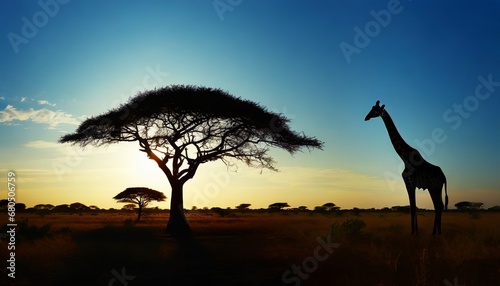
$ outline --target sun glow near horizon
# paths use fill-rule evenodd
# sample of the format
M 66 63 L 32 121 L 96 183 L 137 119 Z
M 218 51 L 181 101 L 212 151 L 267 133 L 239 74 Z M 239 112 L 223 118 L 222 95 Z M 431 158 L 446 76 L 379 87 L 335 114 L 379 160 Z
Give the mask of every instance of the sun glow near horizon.
M 229 207 L 233 208 L 241 203 L 250 203 L 252 208 L 266 208 L 269 204 L 280 201 L 287 202 L 293 207 L 304 205 L 312 209 L 327 202 L 333 202 L 342 208 L 378 208 L 407 204 L 407 195 L 401 180 L 366 175 L 347 169 L 288 166 L 280 167 L 280 172 L 250 168 L 240 164 L 237 171 L 232 171 L 219 161 L 201 165 L 195 177 L 186 183 L 184 190 L 184 206 L 187 210 L 194 206 L 198 208 L 209 207 Z M 56 174 L 57 169 L 49 170 L 38 169 L 30 170 L 19 170 L 19 175 L 23 180 L 20 186 L 19 199 L 29 206 L 42 203 L 60 204 L 78 202 L 103 208 L 122 208 L 111 197 L 128 187 L 148 187 L 162 192 L 168 197 L 165 202 L 150 204 L 162 208 L 170 208 L 170 186 L 166 177 L 155 163 L 146 156 L 135 144 L 128 143 L 106 148 L 102 150 L 81 150 L 80 163 L 66 170 L 64 174 Z M 35 142 L 27 145 L 43 149 L 66 148 L 46 142 Z M 425 197 L 419 204 L 419 207 L 431 208 Z

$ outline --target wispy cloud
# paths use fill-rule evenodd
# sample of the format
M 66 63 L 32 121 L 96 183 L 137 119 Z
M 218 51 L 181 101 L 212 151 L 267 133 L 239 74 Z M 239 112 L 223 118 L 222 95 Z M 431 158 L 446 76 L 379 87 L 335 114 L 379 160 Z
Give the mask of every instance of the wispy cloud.
M 5 100 L 7 99 L 3 96 L 0 96 L 0 100 Z
M 28 97 L 21 97 L 20 102 L 25 102 L 27 98 Z
M 24 146 L 26 147 L 40 149 L 52 148 L 56 148 L 61 147 L 61 146 L 62 145 L 55 142 L 45 141 L 39 140 L 35 140 L 37 141 L 31 141 L 25 144 Z
M 57 105 L 53 103 L 48 102 L 50 101 L 44 100 L 39 100 L 37 101 L 39 105 L 46 105 L 53 106 L 53 107 Z
M 20 110 L 11 105 L 7 105 L 3 111 L 0 111 L 0 123 L 9 124 L 11 125 L 13 121 L 31 121 L 40 124 L 49 124 L 49 129 L 53 129 L 61 124 L 70 124 L 74 125 L 79 124 L 79 121 L 70 114 L 64 112 L 59 110 L 57 111 L 53 111 L 45 108 L 39 109 L 34 109 L 32 108 L 24 110 Z

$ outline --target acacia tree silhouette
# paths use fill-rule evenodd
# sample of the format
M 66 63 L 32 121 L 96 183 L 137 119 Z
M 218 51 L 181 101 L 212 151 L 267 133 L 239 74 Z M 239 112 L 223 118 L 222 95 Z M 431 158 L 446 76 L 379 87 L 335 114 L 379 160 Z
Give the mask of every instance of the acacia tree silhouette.
M 59 143 L 69 142 L 84 147 L 88 145 L 99 146 L 128 141 L 138 141 L 142 151 L 159 166 L 168 179 L 172 190 L 170 216 L 166 231 L 176 237 L 191 236 L 191 231 L 183 211 L 183 187 L 186 182 L 194 177 L 200 165 L 207 162 L 219 160 L 231 167 L 239 160 L 250 166 L 276 170 L 274 160 L 268 153 L 270 147 L 277 147 L 285 150 L 292 154 L 304 147 L 322 149 L 323 142 L 291 130 L 288 124 L 290 120 L 281 114 L 270 112 L 257 103 L 235 97 L 220 89 L 197 86 L 174 85 L 140 93 L 124 104 L 101 115 L 89 118 L 79 125 L 75 133 L 66 135 L 60 138 Z
M 128 188 L 116 195 L 113 199 L 117 200 L 117 202 L 124 203 L 133 203 L 138 205 L 138 214 L 137 221 L 140 221 L 142 210 L 144 208 L 152 201 L 165 201 L 166 197 L 163 193 L 155 190 L 143 187 L 135 187 L 131 188 Z
M 276 203 L 270 204 L 268 207 L 268 209 L 273 210 L 282 210 L 283 208 L 290 207 L 290 205 L 288 203 L 284 202 L 278 202 Z

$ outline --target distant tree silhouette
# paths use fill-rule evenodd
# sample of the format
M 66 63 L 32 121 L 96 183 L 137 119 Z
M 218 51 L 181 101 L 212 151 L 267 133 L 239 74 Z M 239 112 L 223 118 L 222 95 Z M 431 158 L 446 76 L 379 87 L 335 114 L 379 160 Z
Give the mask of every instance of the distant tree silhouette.
M 391 209 L 393 211 L 405 213 L 409 213 L 411 210 L 411 209 L 410 205 L 406 205 L 408 206 L 392 206 Z
M 15 206 L 16 212 L 18 211 L 22 211 L 26 210 L 26 205 L 23 203 L 16 203 Z
M 54 212 L 69 212 L 71 209 L 69 205 L 67 204 L 63 204 L 55 206 L 52 210 Z
M 307 206 L 299 206 L 297 209 L 301 211 L 305 211 L 309 209 L 308 208 Z
M 58 142 L 78 144 L 82 147 L 89 145 L 99 146 L 122 142 L 137 141 L 142 151 L 159 166 L 169 181 L 172 191 L 169 222 L 165 231 L 177 237 L 190 236 L 191 232 L 183 210 L 183 187 L 186 182 L 193 178 L 201 164 L 218 160 L 231 167 L 240 161 L 250 166 L 275 170 L 275 161 L 268 153 L 269 147 L 277 147 L 285 150 L 292 154 L 304 148 L 322 148 L 323 143 L 315 138 L 306 136 L 291 130 L 288 124 L 290 120 L 281 114 L 271 112 L 256 103 L 235 97 L 222 90 L 204 87 L 175 85 L 141 93 L 129 100 L 129 102 L 98 116 L 89 118 L 79 125 L 75 133 L 63 136 Z
M 77 202 L 70 204 L 69 207 L 71 210 L 80 212 L 83 211 L 89 210 L 89 207 L 81 203 Z
M 22 211 L 26 209 L 26 205 L 23 203 L 15 203 L 12 201 L 9 207 L 9 200 L 7 199 L 3 199 L 1 200 L 0 201 L 0 208 L 1 210 L 6 209 L 13 206 L 14 207 L 16 211 Z
M 118 194 L 113 198 L 120 203 L 130 203 L 137 204 L 138 208 L 138 216 L 137 221 L 139 221 L 141 217 L 142 210 L 152 201 L 165 201 L 166 197 L 163 193 L 155 190 L 143 187 L 135 187 L 131 188 L 128 188 Z
M 325 203 L 323 206 L 325 211 L 329 211 L 336 210 L 340 209 L 340 207 L 337 207 L 334 203 L 328 202 L 330 203 Z
M 252 205 L 247 203 L 243 203 L 241 204 L 237 206 L 236 205 L 236 209 L 241 210 L 248 210 L 248 208 Z
M 92 205 L 88 207 L 90 208 L 88 209 L 93 210 L 100 210 L 100 208 L 98 206 Z
M 34 206 L 33 209 L 38 210 L 49 210 L 49 211 L 54 209 L 54 205 L 50 204 L 38 204 Z
M 458 210 L 463 211 L 470 211 L 477 210 L 481 209 L 484 204 L 480 202 L 476 202 L 462 201 L 463 202 L 456 203 L 455 206 Z
M 326 211 L 326 207 L 322 206 L 317 206 L 313 209 L 315 210 L 313 211 L 322 212 Z
M 271 204 L 267 207 L 271 210 L 282 210 L 283 208 L 290 207 L 290 205 L 288 203 L 284 202 L 279 202 Z
M 494 212 L 500 211 L 500 206 L 497 205 L 489 208 L 488 207 L 488 211 L 496 211 Z
M 132 211 L 136 209 L 137 207 L 137 205 L 135 204 L 127 204 L 123 206 L 122 209 L 123 210 Z
M 224 209 L 220 207 L 212 207 L 210 210 L 215 213 L 222 217 L 223 217 L 230 213 L 230 209 Z

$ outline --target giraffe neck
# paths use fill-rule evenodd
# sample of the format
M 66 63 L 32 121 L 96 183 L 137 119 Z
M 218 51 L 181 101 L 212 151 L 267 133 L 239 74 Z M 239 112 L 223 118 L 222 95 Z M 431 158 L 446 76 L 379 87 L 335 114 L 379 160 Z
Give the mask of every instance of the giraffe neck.
M 408 145 L 403 139 L 397 129 L 393 121 L 388 112 L 384 110 L 381 116 L 383 120 L 389 135 L 391 141 L 394 148 L 397 153 L 404 161 L 415 149 Z

